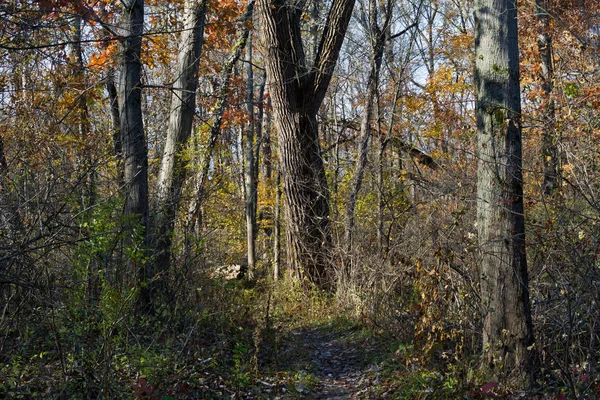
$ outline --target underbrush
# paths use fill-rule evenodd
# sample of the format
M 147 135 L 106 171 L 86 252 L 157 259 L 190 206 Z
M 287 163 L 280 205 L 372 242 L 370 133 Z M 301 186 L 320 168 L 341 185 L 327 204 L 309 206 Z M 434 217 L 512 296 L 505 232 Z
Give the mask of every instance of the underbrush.
M 140 398 L 225 398 L 233 396 L 250 397 L 258 384 L 261 390 L 269 389 L 264 378 L 293 392 L 296 387 L 307 388 L 314 384 L 314 379 L 298 372 L 280 373 L 277 369 L 283 338 L 292 330 L 316 326 L 332 331 L 356 329 L 359 325 L 346 310 L 339 308 L 332 296 L 285 281 L 275 285 L 270 281 L 222 280 L 199 276 L 176 287 L 170 295 L 174 301 L 157 301 L 154 313 L 142 313 L 137 306 L 139 293 L 137 289 L 117 290 L 104 283 L 98 301 L 92 302 L 80 291 L 63 291 L 50 294 L 41 288 L 25 303 L 30 307 L 28 315 L 21 310 L 20 319 L 3 325 L 3 351 L 0 360 L 0 397 L 19 398 L 119 399 Z M 23 289 L 16 288 L 13 299 L 29 294 Z
M 63 297 L 63 302 L 45 297 L 27 320 L 22 320 L 4 332 L 3 350 L 0 365 L 0 397 L 22 398 L 217 398 L 246 389 L 255 371 L 256 346 L 260 341 L 261 331 L 264 327 L 260 308 L 263 304 L 256 288 L 250 288 L 243 282 L 205 281 L 202 287 L 203 295 L 195 299 L 188 298 L 157 309 L 153 315 L 142 314 L 135 308 L 137 295 L 135 289 L 128 293 L 117 293 L 106 287 L 99 302 L 94 307 L 74 297 Z
M 379 275 L 356 274 L 354 281 L 336 294 L 328 294 L 302 286 L 293 280 L 274 282 L 266 278 L 255 281 L 214 279 L 201 271 L 169 284 L 169 289 L 156 299 L 154 313 L 144 313 L 137 308 L 139 292 L 136 288 L 117 289 L 102 280 L 98 298 L 92 301 L 83 286 L 61 285 L 54 279 L 34 287 L 13 286 L 6 296 L 10 300 L 1 322 L 0 397 L 32 399 L 153 398 L 159 399 L 212 398 L 269 398 L 284 395 L 288 398 L 307 398 L 319 386 L 319 379 L 310 368 L 290 364 L 290 360 L 302 360 L 304 350 L 293 338 L 315 331 L 334 337 L 343 337 L 341 344 L 347 348 L 369 348 L 365 355 L 364 377 L 369 383 L 363 398 L 451 399 L 456 398 L 513 398 L 523 395 L 481 368 L 479 356 L 479 321 L 476 313 L 477 293 L 468 279 L 455 270 L 467 264 L 457 264 L 451 248 L 428 259 L 405 260 L 401 266 L 380 265 L 370 269 Z M 595 312 L 587 308 L 592 302 L 574 294 L 564 282 L 550 287 L 547 282 L 557 278 L 547 266 L 541 274 L 533 277 L 532 294 L 537 313 L 538 343 L 542 358 L 537 390 L 537 398 L 592 398 L 599 387 L 592 357 L 585 363 L 584 346 L 593 349 L 595 341 L 586 341 L 585 331 L 592 335 L 595 320 L 582 318 Z M 565 316 L 549 309 L 552 304 L 568 311 Z

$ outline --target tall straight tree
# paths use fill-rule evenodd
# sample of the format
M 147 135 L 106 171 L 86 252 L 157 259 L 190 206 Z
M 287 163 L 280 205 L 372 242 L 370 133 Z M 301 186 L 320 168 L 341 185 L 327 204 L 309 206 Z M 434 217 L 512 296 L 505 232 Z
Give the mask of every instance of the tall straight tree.
M 345 226 L 345 232 L 344 237 L 349 255 L 353 247 L 352 244 L 353 239 L 352 235 L 355 227 L 355 210 L 365 171 L 367 164 L 367 160 L 369 145 L 371 134 L 371 122 L 374 114 L 375 102 L 379 84 L 379 80 L 380 68 L 382 63 L 385 44 L 389 36 L 385 34 L 388 32 L 392 14 L 392 1 L 388 0 L 384 8 L 385 14 L 383 17 L 384 21 L 381 27 L 379 26 L 378 15 L 378 5 L 376 0 L 369 0 L 368 7 L 368 19 L 366 29 L 368 29 L 368 33 L 371 44 L 371 65 L 367 83 L 367 88 L 364 109 L 360 127 L 360 138 L 358 146 L 358 155 L 354 170 L 353 180 L 350 192 L 346 203 Z
M 255 145 L 254 78 L 252 61 L 252 37 L 249 35 L 246 46 L 246 73 L 247 83 L 246 104 L 249 120 L 245 130 L 245 141 L 243 142 L 245 147 L 245 183 L 246 205 L 245 209 L 247 244 L 247 260 L 249 276 L 253 275 L 255 267 L 255 263 L 256 253 L 255 246 L 257 230 L 257 221 L 256 217 L 257 207 L 257 170 L 255 167 L 255 159 L 258 155 L 257 151 L 255 155 Z
M 538 48 L 540 55 L 540 75 L 542 86 L 542 133 L 543 180 L 542 188 L 543 194 L 547 196 L 552 194 L 558 185 L 559 179 L 559 166 L 556 130 L 556 119 L 555 104 L 553 96 L 554 78 L 554 73 L 552 45 L 552 37 L 550 31 L 550 16 L 548 12 L 548 4 L 547 0 L 536 0 L 536 11 L 539 27 L 539 31 L 537 39 Z
M 262 133 L 262 128 L 264 112 L 264 104 L 263 100 L 266 81 L 264 72 L 259 87 L 255 114 L 254 85 L 255 80 L 253 71 L 252 38 L 250 35 L 246 45 L 246 71 L 247 83 L 246 104 L 249 120 L 245 130 L 244 152 L 245 156 L 245 169 L 246 219 L 247 247 L 248 275 L 251 279 L 254 273 L 256 261 L 256 240 L 258 232 L 257 212 L 259 168 L 260 152 L 261 144 L 263 140 Z
M 144 0 L 122 0 L 123 10 L 121 29 L 123 38 L 121 42 L 121 59 L 119 85 L 119 110 L 121 126 L 123 159 L 124 165 L 124 178 L 125 212 L 127 220 L 126 234 L 130 237 L 135 227 L 142 228 L 143 246 L 147 245 L 148 223 L 148 161 L 141 106 L 141 62 L 140 58 L 144 19 Z M 138 271 L 131 271 L 137 274 L 137 281 L 142 284 L 151 276 L 151 267 L 149 263 L 130 262 L 130 267 L 138 265 Z
M 221 132 L 221 126 L 228 101 L 229 91 L 229 83 L 234 72 L 234 68 L 241 56 L 246 46 L 250 31 L 250 23 L 254 9 L 255 0 L 249 0 L 245 12 L 240 21 L 242 27 L 238 38 L 235 42 L 228 58 L 222 68 L 220 74 L 220 87 L 215 95 L 216 100 L 212 108 L 213 114 L 208 124 L 210 128 L 209 137 L 202 160 L 199 163 L 198 169 L 193 179 L 193 196 L 188 207 L 186 226 L 186 232 L 194 233 L 200 238 L 202 225 L 201 220 L 201 207 L 204 200 L 206 187 L 209 177 L 209 172 L 212 161 L 212 152 L 216 145 Z M 186 252 L 192 251 L 189 240 L 186 244 Z
M 355 0 L 333 0 L 312 66 L 307 65 L 301 33 L 301 18 L 307 1 L 285 0 L 260 0 L 263 22 L 262 28 L 266 49 L 266 65 L 269 92 L 271 96 L 276 130 L 279 138 L 279 162 L 283 178 L 285 198 L 286 238 L 289 264 L 302 277 L 322 288 L 330 288 L 332 282 L 328 267 L 332 244 L 329 200 L 327 184 L 319 140 L 317 114 L 330 82 L 353 10 Z
M 197 94 L 199 63 L 202 49 L 206 10 L 206 0 L 185 0 L 184 27 L 180 37 L 179 50 L 176 73 L 171 100 L 169 122 L 164 150 L 157 182 L 157 199 L 155 264 L 157 271 L 167 271 L 170 263 L 172 237 L 177 210 L 179 206 L 182 189 L 186 176 L 186 166 L 187 162 L 183 150 L 191 135 Z
M 498 377 L 512 380 L 515 384 L 525 387 L 532 377 L 533 343 L 533 331 L 529 298 L 526 253 L 523 196 L 521 111 L 519 79 L 519 60 L 516 0 L 477 0 L 475 4 L 476 30 L 475 34 L 477 103 L 476 107 L 478 138 L 477 215 L 478 238 L 481 252 L 480 264 L 482 297 L 484 362 Z

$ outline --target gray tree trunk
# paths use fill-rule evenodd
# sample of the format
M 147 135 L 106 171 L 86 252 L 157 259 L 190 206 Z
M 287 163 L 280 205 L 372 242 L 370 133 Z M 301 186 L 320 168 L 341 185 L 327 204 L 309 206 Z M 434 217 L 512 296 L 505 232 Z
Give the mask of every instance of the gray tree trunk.
M 477 0 L 475 4 L 476 28 L 475 36 L 477 101 L 476 106 L 478 137 L 477 218 L 478 237 L 481 254 L 480 263 L 482 302 L 484 363 L 499 378 L 511 381 L 522 388 L 526 388 L 532 376 L 533 345 L 533 331 L 529 299 L 525 238 L 523 195 L 521 114 L 519 79 L 517 12 L 515 0 Z
M 155 228 L 155 269 L 164 274 L 168 272 L 171 255 L 171 248 L 176 216 L 180 203 L 182 189 L 186 176 L 187 157 L 183 152 L 191 136 L 195 111 L 199 64 L 202 50 L 206 10 L 206 0 L 185 0 L 184 27 L 180 38 L 178 59 L 176 73 L 171 100 L 169 122 L 166 139 L 157 182 L 157 188 Z
M 77 121 L 80 139 L 84 145 L 82 157 L 77 166 L 82 175 L 78 180 L 84 184 L 80 190 L 82 217 L 88 215 L 96 203 L 96 175 L 92 152 L 90 135 L 91 131 L 91 127 L 86 92 L 87 88 L 85 76 L 85 65 L 83 57 L 83 52 L 81 44 L 83 18 L 75 14 L 73 22 L 73 41 L 71 69 L 70 73 L 74 79 L 74 86 L 80 93 L 77 99 Z M 97 304 L 100 294 L 100 284 L 98 272 L 98 260 L 92 260 L 88 263 L 87 270 L 87 291 L 89 303 L 93 306 Z M 87 235 L 85 228 L 81 228 L 82 235 Z
M 368 157 L 369 143 L 371 135 L 371 122 L 374 111 L 374 107 L 379 85 L 379 76 L 386 39 L 386 31 L 391 19 L 391 6 L 387 8 L 387 13 L 383 27 L 379 27 L 378 22 L 378 7 L 375 0 L 369 0 L 369 24 L 372 54 L 371 67 L 368 78 L 364 109 L 360 129 L 360 136 L 357 159 L 354 170 L 353 181 L 346 203 L 345 226 L 345 232 L 344 236 L 347 252 L 350 257 L 353 246 L 353 238 L 352 234 L 355 227 L 355 210 L 359 192 L 361 188 Z
M 257 208 L 257 181 L 258 177 L 255 159 L 258 154 L 254 148 L 259 145 L 255 141 L 254 98 L 254 78 L 252 62 L 252 43 L 251 36 L 249 36 L 246 47 L 246 62 L 247 82 L 246 107 L 249 117 L 249 121 L 246 128 L 245 153 L 245 186 L 246 200 L 245 211 L 246 225 L 248 277 L 252 278 L 255 268 L 256 251 L 255 247 L 257 230 L 257 220 L 256 216 Z
M 125 229 L 125 238 L 132 238 L 135 231 L 137 238 L 131 239 L 127 245 L 132 246 L 142 246 L 142 254 L 147 247 L 148 223 L 148 166 L 147 149 L 142 118 L 141 63 L 140 58 L 144 19 L 144 0 L 122 0 L 123 10 L 121 29 L 123 37 L 121 43 L 121 67 L 118 91 L 124 165 Z M 129 260 L 129 273 L 137 274 L 136 281 L 143 288 L 152 275 L 151 264 L 139 260 Z M 141 303 L 149 306 L 150 300 L 147 293 L 142 293 Z
M 187 214 L 186 229 L 186 233 L 194 233 L 196 237 L 200 237 L 201 231 L 201 206 L 205 196 L 205 189 L 208 178 L 212 156 L 212 152 L 220 135 L 224 112 L 227 104 L 227 98 L 229 82 L 235 65 L 241 56 L 246 45 L 249 34 L 249 28 L 248 23 L 252 17 L 255 1 L 251 0 L 248 4 L 244 15 L 241 22 L 243 27 L 239 38 L 233 47 L 232 52 L 222 69 L 220 77 L 221 87 L 216 97 L 217 99 L 213 108 L 214 112 L 209 124 L 210 128 L 210 136 L 206 147 L 206 151 L 194 179 L 193 197 L 189 205 Z M 191 250 L 191 244 L 188 240 L 186 244 L 186 253 L 190 254 Z
M 122 145 L 121 122 L 119 107 L 118 92 L 115 82 L 115 74 L 112 69 L 107 72 L 106 83 L 106 88 L 109 95 L 109 99 L 111 114 L 112 133 L 113 155 L 115 156 L 117 163 L 117 175 L 118 187 L 121 188 L 124 186 L 124 181 L 122 165 Z
M 275 186 L 276 194 L 274 218 L 273 253 L 273 275 L 274 281 L 278 281 L 281 276 L 280 248 L 281 224 L 281 197 L 282 193 L 281 188 L 281 176 L 279 166 L 276 169 L 276 181 Z
M 264 133 L 261 149 L 262 147 L 263 156 L 264 174 L 266 182 L 270 182 L 272 178 L 273 164 L 272 150 L 271 131 L 271 114 L 270 110 L 265 114 L 264 121 Z M 270 109 L 271 105 L 270 98 L 267 98 L 267 108 Z M 265 78 L 266 80 L 266 73 Z
M 542 92 L 542 146 L 543 168 L 543 179 L 542 190 L 544 195 L 548 196 L 552 194 L 558 186 L 559 182 L 559 162 L 556 131 L 556 124 L 555 105 L 553 96 L 554 82 L 553 56 L 552 45 L 552 38 L 550 34 L 550 17 L 547 10 L 547 4 L 546 0 L 536 0 L 536 13 L 540 26 L 537 41 L 540 56 Z
M 301 279 L 306 279 L 319 287 L 329 289 L 332 285 L 332 275 L 329 268 L 332 244 L 328 189 L 319 141 L 317 114 L 331 80 L 332 75 L 354 6 L 354 0 L 333 0 L 313 65 L 307 68 L 300 28 L 300 20 L 304 4 L 289 0 L 261 0 L 262 29 L 266 48 L 266 67 L 276 127 L 279 139 L 279 160 L 285 192 L 286 239 L 289 264 Z

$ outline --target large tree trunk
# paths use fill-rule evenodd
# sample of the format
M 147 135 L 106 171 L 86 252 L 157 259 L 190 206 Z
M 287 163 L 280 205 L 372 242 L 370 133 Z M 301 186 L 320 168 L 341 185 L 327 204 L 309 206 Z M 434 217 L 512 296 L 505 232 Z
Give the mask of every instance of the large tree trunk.
M 547 10 L 547 4 L 546 0 L 536 0 L 536 13 L 540 26 L 537 41 L 540 58 L 541 71 L 540 76 L 542 84 L 542 146 L 543 168 L 543 182 L 542 186 L 543 194 L 547 196 L 552 194 L 558 186 L 559 180 L 559 162 L 556 132 L 556 126 L 555 105 L 553 96 L 554 74 L 552 55 L 552 38 L 550 34 L 550 17 Z
M 477 0 L 475 9 L 476 21 L 475 47 L 476 51 L 476 66 L 478 149 L 477 214 L 478 237 L 481 253 L 480 265 L 483 321 L 483 346 L 485 363 L 499 378 L 511 380 L 523 388 L 527 386 L 532 376 L 533 345 L 533 331 L 529 299 L 523 200 L 521 110 L 520 102 L 517 15 L 516 1 L 512 0 Z
M 144 20 L 144 0 L 123 0 L 122 30 L 123 38 L 121 45 L 122 57 L 118 92 L 121 123 L 121 128 L 124 166 L 125 224 L 125 236 L 129 242 L 127 246 L 142 246 L 142 254 L 147 246 L 148 224 L 148 166 L 147 149 L 142 118 L 141 67 L 140 54 Z M 145 256 L 143 255 L 137 259 L 129 259 L 129 273 L 137 273 L 136 282 L 143 288 L 152 275 L 151 264 L 144 261 Z M 142 293 L 141 302 L 148 306 L 149 300 L 147 294 Z
M 287 251 L 289 264 L 302 279 L 306 279 L 321 288 L 331 288 L 332 283 L 329 268 L 332 243 L 328 191 L 318 134 L 317 113 L 327 90 L 351 16 L 355 0 L 333 0 L 312 68 L 307 68 L 300 30 L 300 19 L 302 14 L 303 2 L 280 0 L 260 0 L 266 49 L 266 67 L 276 126 L 279 139 L 279 161 L 284 183 Z
M 155 269 L 163 274 L 168 272 L 171 255 L 171 248 L 176 216 L 180 201 L 182 189 L 186 176 L 186 170 L 187 158 L 183 151 L 191 135 L 195 110 L 199 63 L 202 49 L 206 10 L 206 0 L 185 0 L 184 27 L 180 37 L 178 61 L 171 100 L 169 122 L 166 140 L 157 181 L 157 190 L 155 228 Z

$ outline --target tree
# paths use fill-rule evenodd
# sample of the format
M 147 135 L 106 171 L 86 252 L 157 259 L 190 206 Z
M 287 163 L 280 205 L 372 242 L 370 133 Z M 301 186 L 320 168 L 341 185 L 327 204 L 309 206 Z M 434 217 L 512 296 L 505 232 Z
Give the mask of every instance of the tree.
M 264 112 L 264 104 L 263 100 L 265 87 L 266 83 L 264 73 L 258 91 L 258 100 L 256 114 L 255 111 L 253 62 L 252 43 L 252 36 L 248 37 L 246 52 L 246 77 L 247 81 L 246 88 L 246 107 L 249 118 L 245 131 L 244 151 L 245 159 L 244 172 L 246 204 L 245 212 L 246 222 L 246 234 L 248 270 L 248 276 L 252 277 L 254 272 L 256 260 L 256 240 L 258 232 L 257 215 L 258 189 L 259 169 L 260 151 L 262 139 L 262 127 Z
M 186 0 L 185 5 L 184 26 L 180 39 L 178 60 L 170 107 L 169 123 L 157 182 L 156 217 L 155 224 L 156 228 L 155 265 L 157 270 L 167 271 L 170 263 L 172 237 L 178 208 L 180 203 L 182 189 L 186 176 L 187 157 L 184 153 L 184 149 L 191 135 L 195 110 L 199 64 L 202 50 L 204 29 L 206 16 L 206 0 Z
M 312 66 L 307 65 L 301 33 L 301 18 L 307 1 L 276 0 L 272 1 L 260 0 L 263 19 L 262 29 L 265 41 L 268 84 L 272 101 L 275 125 L 279 140 L 279 162 L 282 174 L 285 196 L 286 237 L 289 266 L 295 269 L 297 275 L 323 288 L 331 287 L 331 277 L 328 269 L 332 242 L 328 189 L 319 140 L 317 113 L 330 83 L 354 6 L 354 0 L 333 0 Z
M 255 0 L 250 0 L 240 21 L 243 25 L 238 37 L 233 46 L 230 54 L 223 66 L 220 72 L 220 79 L 221 85 L 216 95 L 216 100 L 212 108 L 213 112 L 212 116 L 209 122 L 205 127 L 209 130 L 209 136 L 205 152 L 193 180 L 193 197 L 188 207 L 186 225 L 186 231 L 195 233 L 199 238 L 202 225 L 200 216 L 202 203 L 205 199 L 205 194 L 206 184 L 208 180 L 212 157 L 212 152 L 216 145 L 221 132 L 221 127 L 227 103 L 229 91 L 229 86 L 234 68 L 246 46 L 250 31 L 249 23 L 253 14 L 254 8 Z M 189 242 L 186 251 L 190 251 Z
M 523 199 L 521 110 L 520 100 L 517 16 L 516 1 L 509 0 L 478 0 L 475 5 L 476 27 L 475 37 L 476 67 L 475 75 L 477 94 L 476 108 L 478 139 L 477 210 L 478 239 L 481 253 L 480 264 L 483 322 L 483 337 L 484 363 L 498 376 L 512 379 L 523 388 L 530 381 L 533 371 L 533 329 L 529 299 Z
M 353 180 L 352 185 L 346 203 L 346 208 L 344 230 L 344 238 L 347 250 L 350 256 L 352 248 L 352 235 L 355 226 L 354 215 L 359 192 L 361 188 L 365 170 L 367 163 L 367 158 L 371 133 L 371 122 L 374 112 L 376 97 L 378 91 L 380 70 L 383 58 L 384 49 L 386 41 L 389 37 L 386 33 L 389 31 L 388 27 L 390 23 L 392 14 L 392 5 L 390 1 L 387 2 L 385 10 L 384 21 L 381 27 L 379 26 L 378 15 L 378 6 L 375 0 L 370 0 L 368 4 L 368 21 L 364 21 L 368 32 L 368 38 L 370 39 L 371 49 L 370 71 L 368 77 L 364 109 L 360 127 L 360 136 L 357 159 L 354 169 Z
M 121 126 L 124 175 L 125 214 L 127 229 L 125 230 L 130 246 L 142 245 L 142 253 L 147 246 L 148 224 L 148 159 L 142 114 L 142 107 L 141 62 L 140 58 L 144 20 L 144 0 L 127 0 L 122 2 L 123 6 L 122 23 L 121 27 L 123 38 L 121 45 L 121 60 L 118 92 L 119 102 L 119 110 Z M 130 260 L 131 269 L 137 264 L 137 271 L 128 271 L 137 273 L 137 282 L 143 286 L 152 274 L 151 264 L 141 260 Z M 141 302 L 148 304 L 150 298 L 144 298 Z M 141 235 L 141 243 L 136 243 Z
M 543 180 L 542 187 L 544 195 L 551 195 L 557 187 L 558 181 L 558 153 L 556 133 L 556 126 L 555 103 L 553 98 L 554 72 L 552 49 L 552 37 L 550 33 L 550 18 L 547 8 L 547 0 L 536 0 L 536 13 L 540 27 L 537 42 L 540 58 L 541 71 L 540 76 L 542 84 L 542 105 L 543 109 L 542 114 L 542 146 L 543 168 Z

